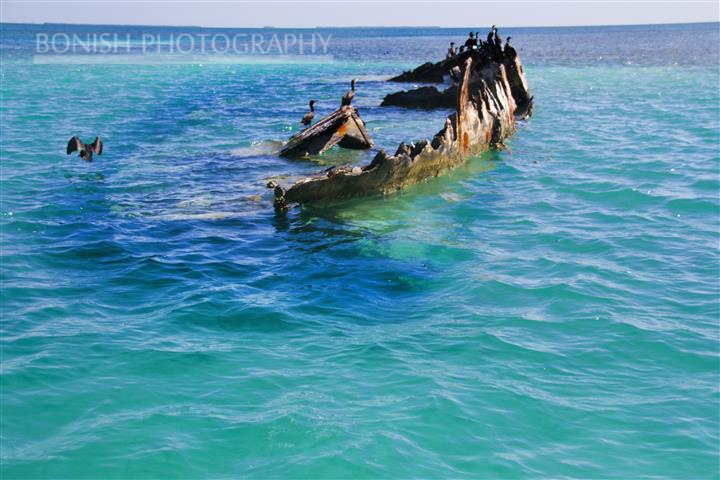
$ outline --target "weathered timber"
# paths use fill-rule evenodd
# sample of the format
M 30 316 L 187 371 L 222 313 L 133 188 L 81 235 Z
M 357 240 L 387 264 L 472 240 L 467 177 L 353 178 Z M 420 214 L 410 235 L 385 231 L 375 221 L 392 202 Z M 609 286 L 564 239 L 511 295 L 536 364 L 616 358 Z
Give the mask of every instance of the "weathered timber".
M 503 63 L 506 69 L 508 81 L 511 88 L 511 93 L 517 104 L 517 109 L 515 113 L 516 117 L 521 118 L 526 118 L 532 115 L 533 98 L 530 94 L 526 78 L 524 72 L 522 64 L 515 50 L 510 48 L 510 54 L 506 54 Z
M 452 86 L 441 91 L 433 86 L 427 86 L 416 89 L 389 94 L 382 101 L 381 106 L 396 106 L 409 108 L 433 109 L 438 108 L 453 108 L 457 100 L 457 86 Z
M 384 195 L 441 174 L 465 162 L 469 156 L 477 154 L 489 148 L 502 148 L 504 139 L 514 132 L 516 117 L 528 117 L 531 111 L 533 101 L 527 88 L 527 84 L 519 57 L 515 55 L 498 62 L 479 55 L 467 55 L 462 68 L 455 105 L 455 112 L 448 116 L 443 127 L 432 139 L 408 144 L 401 143 L 394 155 L 389 155 L 382 149 L 369 164 L 363 167 L 340 167 L 332 168 L 319 175 L 301 179 L 286 190 L 279 186 L 275 190 L 275 207 L 281 211 L 292 203 L 324 205 L 350 198 L 372 195 Z
M 453 85 L 442 91 L 433 86 L 426 86 L 411 90 L 387 94 L 380 106 L 397 106 L 407 108 L 429 109 L 440 108 L 454 108 L 457 100 L 457 86 Z M 508 73 L 508 78 L 513 96 L 517 104 L 516 116 L 521 118 L 527 116 L 531 106 L 531 99 L 528 95 L 528 89 L 522 66 L 517 59 L 517 53 L 512 49 L 512 55 L 506 55 L 502 60 Z M 469 87 L 472 91 L 476 86 L 471 84 Z M 471 82 L 479 80 L 472 76 Z M 519 70 L 519 74 L 515 74 L 515 70 Z
M 436 63 L 428 62 L 410 71 L 406 71 L 399 75 L 391 78 L 387 81 L 394 82 L 434 83 L 442 83 L 445 77 L 454 66 L 460 67 L 471 55 L 471 51 L 467 51 L 453 57 L 445 59 Z
M 354 107 L 350 106 L 343 106 L 334 112 L 321 119 L 313 125 L 293 136 L 280 151 L 279 155 L 289 157 L 300 157 L 321 154 L 337 144 L 344 148 L 363 149 L 368 149 L 372 147 L 373 143 L 363 121 Z

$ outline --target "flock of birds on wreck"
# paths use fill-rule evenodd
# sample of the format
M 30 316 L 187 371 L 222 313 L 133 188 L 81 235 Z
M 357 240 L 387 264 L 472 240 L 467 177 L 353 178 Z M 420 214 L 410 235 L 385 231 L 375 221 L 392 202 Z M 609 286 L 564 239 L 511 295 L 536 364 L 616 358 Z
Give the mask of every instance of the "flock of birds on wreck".
M 510 45 L 510 41 L 512 37 L 508 36 L 504 48 L 502 44 L 502 38 L 498 35 L 496 26 L 493 24 L 485 42 L 481 40 L 479 32 L 470 32 L 469 36 L 464 45 L 460 46 L 458 51 L 456 51 L 454 42 L 451 42 L 446 58 L 451 58 L 458 54 L 462 54 L 466 50 L 477 50 L 488 59 L 498 61 L 502 59 L 503 55 L 509 55 L 516 52 Z
M 484 60 L 502 61 L 503 56 L 513 56 L 517 54 L 510 44 L 511 36 L 508 36 L 504 47 L 494 24 L 487 36 L 486 41 L 482 41 L 478 32 L 470 32 L 468 37 L 464 44 L 457 49 L 455 47 L 455 42 L 451 42 L 445 59 L 450 59 L 467 51 L 473 51 L 479 53 Z M 79 157 L 87 162 L 93 162 L 93 154 L 102 155 L 103 145 L 100 137 L 96 137 L 92 144 L 84 144 L 77 136 L 73 136 L 67 146 L 67 155 L 76 151 L 79 152 Z M 341 108 L 350 106 L 356 94 L 356 79 L 351 79 L 351 89 L 344 94 L 341 100 Z M 315 115 L 315 105 L 317 101 L 313 99 L 309 103 L 310 111 L 303 116 L 300 123 L 307 128 L 311 125 Z M 461 70 L 456 66 L 449 70 L 450 77 L 455 83 L 459 82 Z

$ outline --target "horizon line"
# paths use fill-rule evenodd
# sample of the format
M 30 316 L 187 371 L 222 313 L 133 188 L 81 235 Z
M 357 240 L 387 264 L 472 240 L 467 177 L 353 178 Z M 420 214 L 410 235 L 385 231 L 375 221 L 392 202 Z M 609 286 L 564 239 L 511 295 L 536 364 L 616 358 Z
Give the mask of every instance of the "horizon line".
M 0 22 L 0 25 L 54 25 L 87 26 L 134 27 L 144 27 L 214 29 L 237 29 L 274 30 L 289 29 L 298 30 L 329 29 L 362 29 L 366 28 L 385 29 L 392 29 L 396 28 L 409 29 L 463 29 L 484 28 L 476 26 L 444 26 L 422 25 L 395 25 L 391 26 L 369 25 L 343 26 L 314 26 L 310 27 L 284 26 L 213 26 L 191 25 L 180 25 L 168 24 L 164 25 L 142 24 L 86 23 L 64 22 Z M 500 28 L 578 28 L 611 27 L 647 26 L 662 25 L 681 25 L 720 24 L 720 20 L 714 21 L 678 22 L 643 23 L 591 24 L 553 25 L 531 25 L 523 26 L 517 25 L 503 26 Z

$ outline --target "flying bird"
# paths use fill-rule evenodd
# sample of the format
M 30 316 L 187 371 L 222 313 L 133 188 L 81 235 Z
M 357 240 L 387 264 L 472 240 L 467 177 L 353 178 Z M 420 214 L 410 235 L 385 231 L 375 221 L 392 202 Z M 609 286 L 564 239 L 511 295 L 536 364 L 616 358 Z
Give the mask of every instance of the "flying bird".
M 67 153 L 68 155 L 75 151 L 79 151 L 79 157 L 88 162 L 92 162 L 93 158 L 93 153 L 100 155 L 103 150 L 103 145 L 100 137 L 96 137 L 93 143 L 89 144 L 84 144 L 77 136 L 73 136 L 70 140 L 67 146 Z

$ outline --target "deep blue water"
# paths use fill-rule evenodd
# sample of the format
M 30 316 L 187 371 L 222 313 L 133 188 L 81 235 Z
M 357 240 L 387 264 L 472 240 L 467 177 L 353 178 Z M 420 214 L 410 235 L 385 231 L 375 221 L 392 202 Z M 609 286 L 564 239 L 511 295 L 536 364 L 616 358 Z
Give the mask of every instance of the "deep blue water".
M 399 142 L 433 136 L 449 112 L 379 108 L 383 95 L 412 85 L 388 84 L 383 79 L 444 55 L 449 40 L 462 41 L 468 29 L 325 29 L 278 32 L 332 35 L 326 57 L 244 55 L 240 63 L 217 65 L 209 54 L 192 64 L 168 64 L 157 58 L 144 65 L 33 65 L 37 33 L 252 33 L 269 31 L 3 24 L 0 37 L 1 83 L 0 202 L 2 303 L 0 440 L 3 478 L 162 478 L 253 477 L 718 478 L 719 407 L 720 87 L 720 24 L 574 28 L 500 29 L 518 49 L 536 102 L 535 115 L 509 140 L 510 152 L 487 152 L 448 174 L 389 197 L 357 200 L 331 209 L 298 208 L 276 216 L 265 183 L 272 177 L 284 182 L 337 163 L 364 164 L 376 153 L 334 150 L 313 162 L 281 159 L 273 153 L 296 130 L 310 98 L 316 98 L 321 115 L 335 109 L 351 78 L 359 79 L 356 103 L 377 145 L 393 152 Z M 64 152 L 71 135 L 103 138 L 106 150 L 90 165 Z

